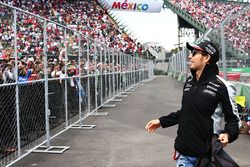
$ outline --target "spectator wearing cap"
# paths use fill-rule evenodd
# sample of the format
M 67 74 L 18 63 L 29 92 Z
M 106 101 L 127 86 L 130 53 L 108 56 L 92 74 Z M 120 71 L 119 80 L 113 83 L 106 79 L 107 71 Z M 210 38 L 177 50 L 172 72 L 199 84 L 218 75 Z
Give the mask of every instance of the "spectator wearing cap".
M 174 158 L 176 161 L 177 166 L 189 166 L 187 167 L 202 166 L 199 161 L 205 157 L 211 160 L 211 155 L 209 151 L 209 145 L 214 138 L 219 141 L 221 145 L 225 146 L 238 138 L 239 130 L 239 117 L 237 107 L 234 101 L 235 91 L 235 87 L 230 83 L 218 76 L 218 67 L 216 63 L 219 59 L 219 52 L 217 46 L 212 42 L 208 41 L 204 41 L 195 45 L 187 43 L 186 46 L 191 52 L 188 57 L 191 74 L 187 79 L 184 85 L 182 100 L 182 106 L 179 111 L 170 113 L 170 114 L 148 122 L 145 128 L 152 133 L 159 127 L 166 128 L 178 124 L 177 137 L 175 141 L 175 153 Z M 224 113 L 225 126 L 224 129 L 220 129 L 220 124 L 223 117 Z M 220 164 L 215 166 L 226 166 Z

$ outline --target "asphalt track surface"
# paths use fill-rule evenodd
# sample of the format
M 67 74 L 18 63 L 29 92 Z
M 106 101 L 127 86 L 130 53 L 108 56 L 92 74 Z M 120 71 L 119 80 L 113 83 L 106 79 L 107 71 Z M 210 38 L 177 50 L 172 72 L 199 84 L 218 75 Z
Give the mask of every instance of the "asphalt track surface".
M 177 80 L 167 76 L 158 76 L 154 80 L 141 85 L 120 102 L 116 102 L 117 106 L 114 108 L 103 108 L 97 112 L 109 112 L 109 116 L 92 116 L 87 118 L 84 123 L 87 124 L 96 124 L 95 128 L 91 130 L 75 130 L 71 129 L 52 140 L 51 145 L 63 145 L 70 146 L 70 149 L 62 154 L 32 153 L 26 157 L 14 164 L 13 167 L 175 167 L 175 162 L 172 158 L 174 140 L 176 136 L 177 126 L 164 129 L 160 128 L 156 133 L 152 134 L 148 133 L 144 128 L 146 123 L 150 120 L 177 110 L 180 106 L 183 83 L 177 81 Z M 239 139 L 226 147 L 226 151 L 238 162 L 241 167 L 250 167 L 250 136 L 240 135 Z

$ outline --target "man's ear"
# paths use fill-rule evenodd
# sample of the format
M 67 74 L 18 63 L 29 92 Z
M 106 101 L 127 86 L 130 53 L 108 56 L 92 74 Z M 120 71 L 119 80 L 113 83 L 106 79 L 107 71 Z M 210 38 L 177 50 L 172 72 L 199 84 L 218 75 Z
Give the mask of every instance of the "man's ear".
M 204 56 L 205 62 L 206 64 L 210 64 L 211 57 L 208 53 L 208 55 Z

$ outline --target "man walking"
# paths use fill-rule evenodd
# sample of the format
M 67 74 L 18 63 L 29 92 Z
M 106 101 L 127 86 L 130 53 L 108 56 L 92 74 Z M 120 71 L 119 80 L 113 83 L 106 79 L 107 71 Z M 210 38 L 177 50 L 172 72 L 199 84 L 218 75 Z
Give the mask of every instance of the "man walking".
M 146 130 L 152 133 L 159 127 L 166 128 L 178 124 L 177 136 L 175 140 L 176 160 L 176 167 L 194 167 L 196 162 L 197 158 L 208 154 L 208 146 L 213 136 L 217 135 L 217 136 L 221 143 L 225 146 L 238 138 L 239 130 L 239 119 L 237 107 L 234 100 L 235 93 L 236 91 L 234 86 L 222 78 L 218 76 L 219 70 L 216 63 L 219 59 L 219 53 L 218 49 L 214 43 L 209 41 L 205 41 L 196 45 L 186 44 L 186 46 L 191 52 L 188 57 L 190 70 L 192 75 L 189 76 L 185 82 L 183 90 L 182 105 L 181 109 L 176 112 L 173 112 L 166 116 L 163 116 L 158 119 L 149 121 L 146 126 Z M 224 115 L 225 125 L 224 130 L 221 130 L 221 121 Z

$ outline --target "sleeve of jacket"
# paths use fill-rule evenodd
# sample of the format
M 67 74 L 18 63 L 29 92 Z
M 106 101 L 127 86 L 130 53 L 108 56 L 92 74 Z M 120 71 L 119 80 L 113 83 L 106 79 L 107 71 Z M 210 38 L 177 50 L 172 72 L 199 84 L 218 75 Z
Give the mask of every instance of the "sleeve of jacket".
M 160 117 L 160 119 L 159 117 L 160 123 L 163 129 L 164 128 L 168 127 L 178 124 L 179 120 L 179 117 L 181 110 L 176 111 L 178 112 L 173 112 L 168 115 Z
M 226 91 L 223 91 L 222 96 L 222 107 L 224 115 L 225 121 L 225 127 L 222 133 L 228 133 L 229 137 L 229 142 L 232 142 L 238 138 L 240 122 L 237 106 L 235 102 L 236 88 L 231 84 L 226 84 L 226 89 L 223 89 Z

